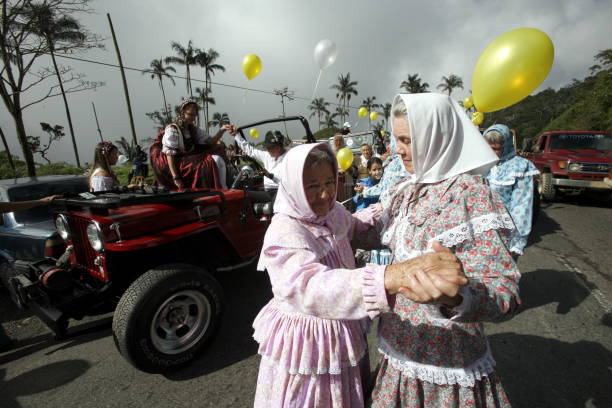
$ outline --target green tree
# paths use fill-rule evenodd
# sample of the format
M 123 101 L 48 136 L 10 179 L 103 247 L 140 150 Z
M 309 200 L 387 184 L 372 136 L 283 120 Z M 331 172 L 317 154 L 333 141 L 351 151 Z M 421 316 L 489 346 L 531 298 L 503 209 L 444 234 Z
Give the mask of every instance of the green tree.
M 186 79 L 187 93 L 190 98 L 193 94 L 193 91 L 191 83 L 191 78 L 190 67 L 199 63 L 197 57 L 199 50 L 193 47 L 192 39 L 188 41 L 187 47 L 182 46 L 179 42 L 171 41 L 171 49 L 178 55 L 174 56 L 166 57 L 164 61 L 168 64 L 169 63 L 183 65 L 186 67 Z
M 227 113 L 223 113 L 215 112 L 211 121 L 209 122 L 210 126 L 218 126 L 219 128 L 224 125 L 232 123 L 230 121 L 229 115 Z
M 399 87 L 405 89 L 409 93 L 419 93 L 428 92 L 429 84 L 425 82 L 423 82 L 419 76 L 419 74 L 415 74 L 411 75 L 409 74 L 406 81 L 402 81 Z
M 135 146 L 130 143 L 125 137 L 121 136 L 122 137 L 118 140 L 114 140 L 117 145 L 120 154 L 122 154 L 128 158 L 129 158 L 133 157 L 133 153 L 137 150 L 135 150 Z
M 169 117 L 169 112 L 171 108 L 168 104 L 164 110 L 165 114 L 160 111 L 147 112 L 145 114 L 150 120 L 154 122 L 156 129 L 159 131 L 163 130 L 166 126 L 172 122 L 170 115 Z
M 43 159 L 48 163 L 46 164 L 51 164 L 51 162 L 46 156 L 53 142 L 61 140 L 65 134 L 63 130 L 63 126 L 58 125 L 52 126 L 45 122 L 41 122 L 40 124 L 43 131 L 48 134 L 48 139 L 46 144 L 41 144 L 41 136 L 28 136 L 28 142 L 30 149 L 33 153 L 39 153 Z
M 195 94 L 195 100 L 201 103 L 203 108 L 209 105 L 215 105 L 216 101 L 214 97 L 212 97 L 212 91 L 206 88 L 202 88 L 196 87 Z M 205 127 L 208 131 L 209 124 L 208 126 L 208 119 L 206 116 L 206 110 L 205 112 Z
M 173 78 L 168 72 L 176 72 L 175 68 L 171 66 L 164 66 L 164 62 L 160 56 L 160 59 L 153 59 L 150 64 L 150 69 L 143 71 L 143 75 L 150 75 L 151 79 L 157 79 L 160 88 L 162 93 L 164 108 L 165 106 L 166 119 L 169 123 L 171 120 L 171 116 L 169 111 L 164 89 L 163 84 L 163 77 L 167 77 L 174 86 L 175 82 Z
M 214 76 L 215 71 L 225 72 L 225 67 L 215 62 L 219 56 L 219 52 L 211 48 L 206 51 L 199 50 L 196 56 L 197 64 L 205 69 L 205 81 L 206 89 L 209 94 L 212 93 L 211 86 L 212 85 L 211 76 Z M 209 107 L 208 102 L 204 102 L 204 113 L 206 125 L 208 130 L 209 112 Z
M 327 107 L 331 104 L 325 101 L 323 97 L 317 98 L 312 100 L 310 104 L 306 107 L 311 111 L 309 118 L 311 118 L 317 114 L 318 119 L 319 131 L 321 128 L 322 123 L 321 118 L 322 114 L 328 114 L 330 113 Z
M 388 131 L 388 126 L 389 120 L 391 113 L 392 104 L 390 103 L 384 103 L 386 104 L 382 105 L 383 114 L 385 122 L 385 131 Z
M 348 115 L 347 107 L 352 95 L 359 95 L 356 87 L 359 83 L 356 81 L 351 81 L 350 72 L 345 76 L 341 74 L 339 75 L 337 84 L 334 84 L 329 88 L 336 91 L 336 97 L 339 101 L 339 105 L 343 108 L 345 108 L 339 111 Z M 345 121 L 345 115 L 341 113 L 341 121 Z
M 464 89 L 463 84 L 462 78 L 461 78 L 451 73 L 448 77 L 444 76 L 442 78 L 442 82 L 436 87 L 446 93 L 450 96 L 454 88 L 459 88 Z
M 338 113 L 333 112 L 335 113 L 327 113 L 323 122 L 324 126 L 327 128 L 335 127 L 339 124 L 338 123 L 335 119 L 338 115 Z
M 32 153 L 29 148 L 24 121 L 24 110 L 51 97 L 98 87 L 104 83 L 83 81 L 84 75 L 72 73 L 72 68 L 58 65 L 54 62 L 54 68 L 43 67 L 36 71 L 32 68 L 39 58 L 52 52 L 54 57 L 56 52 L 81 52 L 91 48 L 101 46 L 100 39 L 82 28 L 75 29 L 74 21 L 64 17 L 73 16 L 77 13 L 86 13 L 90 11 L 88 6 L 89 0 L 55 0 L 51 2 L 37 3 L 49 7 L 51 19 L 44 19 L 44 8 L 36 8 L 30 0 L 6 0 L 0 3 L 0 54 L 3 64 L 0 74 L 0 95 L 15 124 L 17 138 L 20 144 L 29 176 L 36 176 L 36 168 Z M 57 78 L 59 83 L 48 86 L 47 90 L 41 92 L 39 88 L 48 83 L 48 78 Z M 38 90 L 32 102 L 23 103 L 28 91 Z M 75 158 L 79 161 L 75 138 L 72 143 L 75 148 Z

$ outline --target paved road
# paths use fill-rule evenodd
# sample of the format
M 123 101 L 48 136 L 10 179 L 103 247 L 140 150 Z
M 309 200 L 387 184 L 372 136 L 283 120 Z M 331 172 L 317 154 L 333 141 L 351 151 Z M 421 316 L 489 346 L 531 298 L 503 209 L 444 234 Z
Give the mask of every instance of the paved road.
M 524 305 L 521 312 L 511 321 L 487 326 L 493 353 L 498 362 L 498 372 L 515 407 L 572 407 L 612 408 L 612 234 L 612 201 L 599 201 L 588 198 L 555 203 L 544 208 L 534 233 L 533 242 L 519 262 L 523 274 L 521 288 Z M 244 270 L 225 275 L 222 284 L 234 287 L 227 295 L 230 306 L 219 334 L 206 352 L 197 361 L 181 371 L 167 376 L 145 374 L 133 369 L 117 354 L 110 333 L 110 317 L 97 318 L 74 326 L 75 335 L 65 341 L 55 342 L 49 332 L 38 320 L 12 308 L 4 293 L 0 292 L 0 318 L 16 341 L 13 349 L 0 354 L 0 408 L 35 407 L 247 407 L 252 403 L 259 360 L 250 327 L 252 320 L 271 295 L 266 275 L 250 270 Z

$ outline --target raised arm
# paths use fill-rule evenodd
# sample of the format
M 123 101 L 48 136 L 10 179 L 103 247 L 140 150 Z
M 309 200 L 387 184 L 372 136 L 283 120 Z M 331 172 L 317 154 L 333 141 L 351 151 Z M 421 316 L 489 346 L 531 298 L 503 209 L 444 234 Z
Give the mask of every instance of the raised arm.
M 235 137 L 235 140 L 238 145 L 247 155 L 252 157 L 262 162 L 266 162 L 264 161 L 271 156 L 267 152 L 257 149 L 253 148 L 238 132 Z

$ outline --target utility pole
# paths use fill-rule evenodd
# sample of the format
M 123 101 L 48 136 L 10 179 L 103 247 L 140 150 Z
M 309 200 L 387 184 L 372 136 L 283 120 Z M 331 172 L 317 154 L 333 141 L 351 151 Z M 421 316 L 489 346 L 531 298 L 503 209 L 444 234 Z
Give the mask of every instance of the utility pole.
M 287 97 L 288 101 L 292 101 L 296 98 L 293 97 L 294 93 L 294 91 L 289 90 L 288 87 L 285 87 L 281 89 L 276 89 L 274 90 L 274 94 L 281 97 L 282 111 L 282 115 L 283 119 L 286 115 L 285 114 L 285 110 L 284 99 Z M 289 139 L 288 131 L 287 129 L 286 122 L 284 122 L 284 125 L 286 133 L 286 137 Z
M 127 82 L 121 56 L 112 22 L 111 18 L 109 13 L 106 14 L 108 19 L 115 48 L 117 55 L 123 82 L 124 91 L 127 104 L 129 117 L 131 128 L 134 146 L 138 144 L 136 134 L 132 112 L 128 89 Z
M 103 138 L 102 133 L 100 129 L 100 128 L 96 111 L 95 106 L 92 100 L 92 106 L 96 123 L 97 127 L 97 130 L 99 134 L 101 142 L 103 142 Z

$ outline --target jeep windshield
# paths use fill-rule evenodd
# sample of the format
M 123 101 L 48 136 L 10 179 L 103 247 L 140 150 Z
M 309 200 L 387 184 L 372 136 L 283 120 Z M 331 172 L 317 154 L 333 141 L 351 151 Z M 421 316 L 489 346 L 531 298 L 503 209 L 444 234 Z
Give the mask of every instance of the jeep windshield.
M 61 180 L 52 182 L 35 184 L 29 184 L 21 186 L 15 186 L 8 189 L 8 197 L 10 202 L 35 200 L 52 195 L 61 194 L 80 193 L 88 190 L 87 178 L 77 178 L 69 180 Z M 53 212 L 52 206 L 41 206 L 26 210 L 15 212 L 14 215 L 16 222 L 23 224 L 30 224 L 50 220 Z
M 559 150 L 563 149 L 568 150 L 589 150 L 608 151 L 612 150 L 612 134 L 608 133 L 566 133 L 564 134 L 556 134 L 551 136 L 550 147 L 551 150 Z

